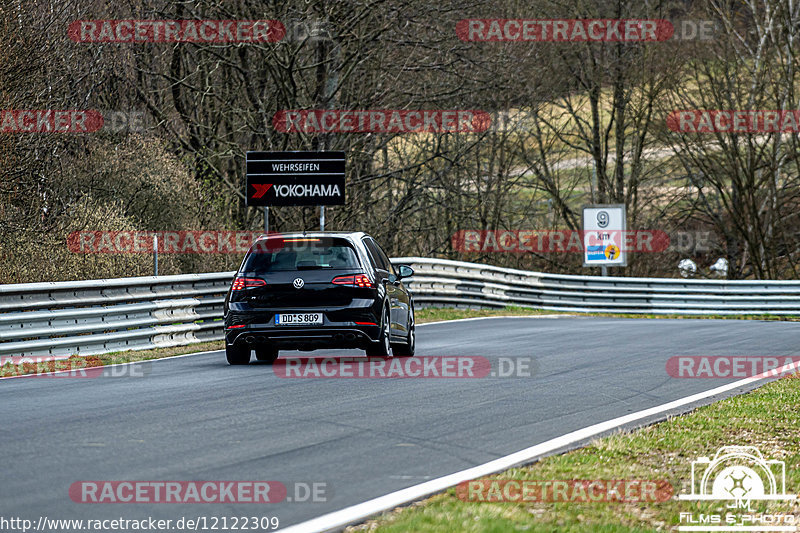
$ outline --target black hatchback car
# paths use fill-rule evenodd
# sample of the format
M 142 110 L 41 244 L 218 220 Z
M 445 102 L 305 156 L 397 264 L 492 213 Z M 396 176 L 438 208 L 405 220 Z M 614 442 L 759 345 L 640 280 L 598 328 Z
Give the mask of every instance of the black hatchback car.
M 413 356 L 415 351 L 415 322 L 412 296 L 400 280 L 414 274 L 408 265 L 393 266 L 385 253 L 374 239 L 365 233 L 309 232 L 262 236 L 252 245 L 234 279 L 224 304 L 224 318 L 227 361 L 233 365 L 248 364 L 253 349 L 259 361 L 274 362 L 280 349 L 355 348 L 365 349 L 369 356 Z

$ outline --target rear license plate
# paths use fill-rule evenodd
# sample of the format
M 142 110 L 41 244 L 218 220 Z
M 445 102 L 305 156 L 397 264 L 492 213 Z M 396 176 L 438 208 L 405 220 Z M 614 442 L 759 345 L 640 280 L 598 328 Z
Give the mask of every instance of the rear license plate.
M 322 313 L 300 313 L 296 314 L 277 314 L 275 317 L 275 325 L 321 325 L 323 322 Z

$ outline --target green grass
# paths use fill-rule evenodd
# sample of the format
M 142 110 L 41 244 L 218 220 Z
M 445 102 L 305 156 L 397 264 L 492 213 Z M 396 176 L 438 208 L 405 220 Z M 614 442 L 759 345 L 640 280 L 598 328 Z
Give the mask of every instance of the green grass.
M 539 480 L 602 479 L 641 479 L 666 480 L 673 486 L 674 494 L 669 501 L 657 503 L 479 503 L 461 501 L 452 489 L 347 530 L 389 533 L 412 531 L 420 533 L 475 532 L 582 532 L 597 531 L 620 532 L 677 530 L 680 512 L 726 514 L 725 503 L 679 501 L 676 495 L 691 492 L 691 462 L 701 456 L 713 456 L 719 447 L 729 445 L 750 445 L 758 447 L 767 459 L 783 460 L 786 465 L 786 492 L 795 495 L 800 488 L 800 378 L 791 376 L 770 383 L 745 395 L 733 397 L 651 426 L 597 440 L 586 447 L 569 453 L 548 457 L 530 466 L 512 469 L 490 477 L 501 479 Z M 753 513 L 763 512 L 800 515 L 800 503 L 782 501 L 766 503 L 752 501 Z
M 415 309 L 415 319 L 417 324 L 423 324 L 429 322 L 479 317 L 506 316 L 534 316 L 556 314 L 562 314 L 564 313 L 531 308 L 510 306 L 500 309 L 466 309 L 444 308 L 433 308 Z
M 201 352 L 206 351 L 220 350 L 224 349 L 224 341 L 205 342 L 182 346 L 144 350 L 129 350 L 89 356 L 72 355 L 68 360 L 46 361 L 34 364 L 30 363 L 16 364 L 8 362 L 0 367 L 0 377 L 7 377 L 20 375 L 39 374 L 64 370 L 77 370 L 123 363 L 136 362 Z M 31 359 L 43 358 L 46 356 L 32 356 Z
M 800 321 L 800 316 L 788 315 L 765 315 L 761 314 L 743 315 L 668 315 L 646 314 L 612 313 L 573 313 L 566 311 L 554 311 L 515 306 L 510 306 L 500 309 L 466 309 L 444 308 L 415 309 L 416 321 L 419 325 L 428 322 L 478 317 L 501 316 L 531 316 L 562 315 L 566 314 L 577 317 L 602 317 L 640 319 L 713 319 L 746 320 L 791 321 Z

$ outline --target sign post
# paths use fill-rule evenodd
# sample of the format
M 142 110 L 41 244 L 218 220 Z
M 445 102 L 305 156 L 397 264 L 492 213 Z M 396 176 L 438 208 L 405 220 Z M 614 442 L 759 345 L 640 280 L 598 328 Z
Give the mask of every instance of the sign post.
M 153 244 L 154 264 L 154 276 L 158 276 L 158 236 L 154 234 L 153 239 Z
M 602 204 L 583 207 L 583 231 L 582 236 L 584 255 L 584 261 L 583 266 L 594 267 L 600 266 L 602 275 L 607 276 L 607 266 L 627 266 L 626 229 L 626 212 L 624 204 L 617 204 L 609 205 Z
M 263 152 L 249 151 L 246 155 L 246 206 L 265 206 L 264 216 L 265 232 L 269 230 L 269 206 L 320 206 L 320 228 L 325 230 L 325 205 L 343 205 L 345 201 L 345 152 L 315 152 L 301 151 L 279 152 Z

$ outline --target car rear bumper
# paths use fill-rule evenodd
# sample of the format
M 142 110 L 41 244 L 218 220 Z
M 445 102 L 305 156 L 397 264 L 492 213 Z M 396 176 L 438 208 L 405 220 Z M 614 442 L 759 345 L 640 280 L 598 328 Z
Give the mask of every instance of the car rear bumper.
M 237 344 L 247 344 L 255 346 L 266 344 L 282 349 L 312 350 L 322 348 L 365 348 L 376 342 L 379 335 L 379 327 L 375 326 L 327 327 L 298 327 L 280 328 L 252 327 L 233 330 L 226 330 L 226 343 L 230 345 Z
M 353 348 L 366 348 L 379 340 L 380 334 L 381 307 L 371 300 L 365 300 L 359 306 L 307 309 L 280 309 L 258 310 L 243 308 L 245 306 L 231 306 L 225 320 L 225 340 L 228 345 L 243 343 L 254 345 L 268 344 L 284 349 Z M 313 313 L 323 314 L 323 323 L 319 325 L 275 325 L 275 315 L 282 313 Z

